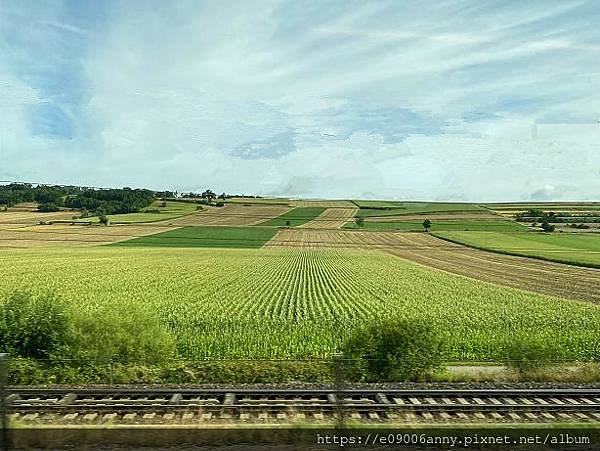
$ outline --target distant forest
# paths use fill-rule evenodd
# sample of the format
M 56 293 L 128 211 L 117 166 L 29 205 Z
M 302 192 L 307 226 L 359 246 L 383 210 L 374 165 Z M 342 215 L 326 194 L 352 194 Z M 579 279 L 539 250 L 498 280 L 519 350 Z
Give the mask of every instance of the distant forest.
M 95 189 L 72 186 L 56 186 L 34 185 L 22 183 L 12 183 L 7 185 L 0 185 L 0 204 L 10 207 L 23 202 L 37 202 L 39 211 L 58 211 L 61 207 L 85 210 L 100 215 L 127 213 L 137 212 L 151 204 L 155 199 L 163 197 L 174 197 L 175 193 L 169 192 L 157 192 L 146 189 L 133 189 L 129 188 L 113 189 Z

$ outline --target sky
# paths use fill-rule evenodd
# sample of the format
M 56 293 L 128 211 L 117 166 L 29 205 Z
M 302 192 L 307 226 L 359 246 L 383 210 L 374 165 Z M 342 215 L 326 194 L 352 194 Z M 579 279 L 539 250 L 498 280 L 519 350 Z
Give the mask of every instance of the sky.
M 326 1 L 72 0 L 0 0 L 0 179 L 106 187 L 123 186 L 196 191 L 208 188 L 227 193 L 316 198 L 357 198 L 474 201 L 600 200 L 600 9 L 596 0 L 464 1 Z

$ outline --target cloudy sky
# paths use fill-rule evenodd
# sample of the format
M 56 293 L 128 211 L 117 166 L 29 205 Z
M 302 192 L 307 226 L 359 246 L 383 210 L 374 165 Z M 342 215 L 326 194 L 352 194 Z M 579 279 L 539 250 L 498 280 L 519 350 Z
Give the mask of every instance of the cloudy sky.
M 600 9 L 596 0 L 484 1 L 261 1 L 64 0 L 1 0 L 0 5 L 0 179 L 105 186 L 137 186 L 191 190 L 206 188 L 236 193 L 314 197 L 456 200 L 600 199 Z

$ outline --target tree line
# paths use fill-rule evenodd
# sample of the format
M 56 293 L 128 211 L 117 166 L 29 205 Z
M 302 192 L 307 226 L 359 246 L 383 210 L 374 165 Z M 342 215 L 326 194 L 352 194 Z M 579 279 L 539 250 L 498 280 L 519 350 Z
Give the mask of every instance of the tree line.
M 24 202 L 37 202 L 38 210 L 44 212 L 57 211 L 63 208 L 79 209 L 89 211 L 99 215 L 126 213 L 136 212 L 152 203 L 157 197 L 155 192 L 147 189 L 132 189 L 127 187 L 118 189 L 95 189 L 72 186 L 47 186 L 41 185 L 35 186 L 23 183 L 13 183 L 0 186 L 0 205 L 11 207 Z

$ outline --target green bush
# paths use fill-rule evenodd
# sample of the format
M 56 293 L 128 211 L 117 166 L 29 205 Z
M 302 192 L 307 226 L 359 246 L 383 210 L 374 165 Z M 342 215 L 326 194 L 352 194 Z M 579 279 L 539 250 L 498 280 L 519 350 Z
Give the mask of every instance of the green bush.
M 173 357 L 175 350 L 175 342 L 173 337 L 166 327 L 160 324 L 158 319 L 148 317 L 138 312 L 122 312 L 110 310 L 97 311 L 92 314 L 77 314 L 73 319 L 74 331 L 68 357 L 82 361 L 107 362 L 112 359 L 117 362 L 144 362 L 148 364 L 156 364 Z
M 545 341 L 531 337 L 515 337 L 505 345 L 505 364 L 519 373 L 523 375 L 529 372 L 533 372 L 559 363 L 562 359 L 562 354 L 561 350 L 549 344 Z
M 430 325 L 416 320 L 389 320 L 384 322 L 377 323 L 355 332 L 347 342 L 343 349 L 344 356 L 346 363 L 346 377 L 351 380 L 380 381 L 397 381 L 420 380 L 428 373 L 440 367 L 445 354 L 444 340 Z
M 22 292 L 12 294 L 0 303 L 0 346 L 13 355 L 25 357 L 47 358 L 54 352 L 65 345 L 69 329 L 69 323 L 66 306 L 59 297 L 50 293 L 36 296 L 29 293 Z

